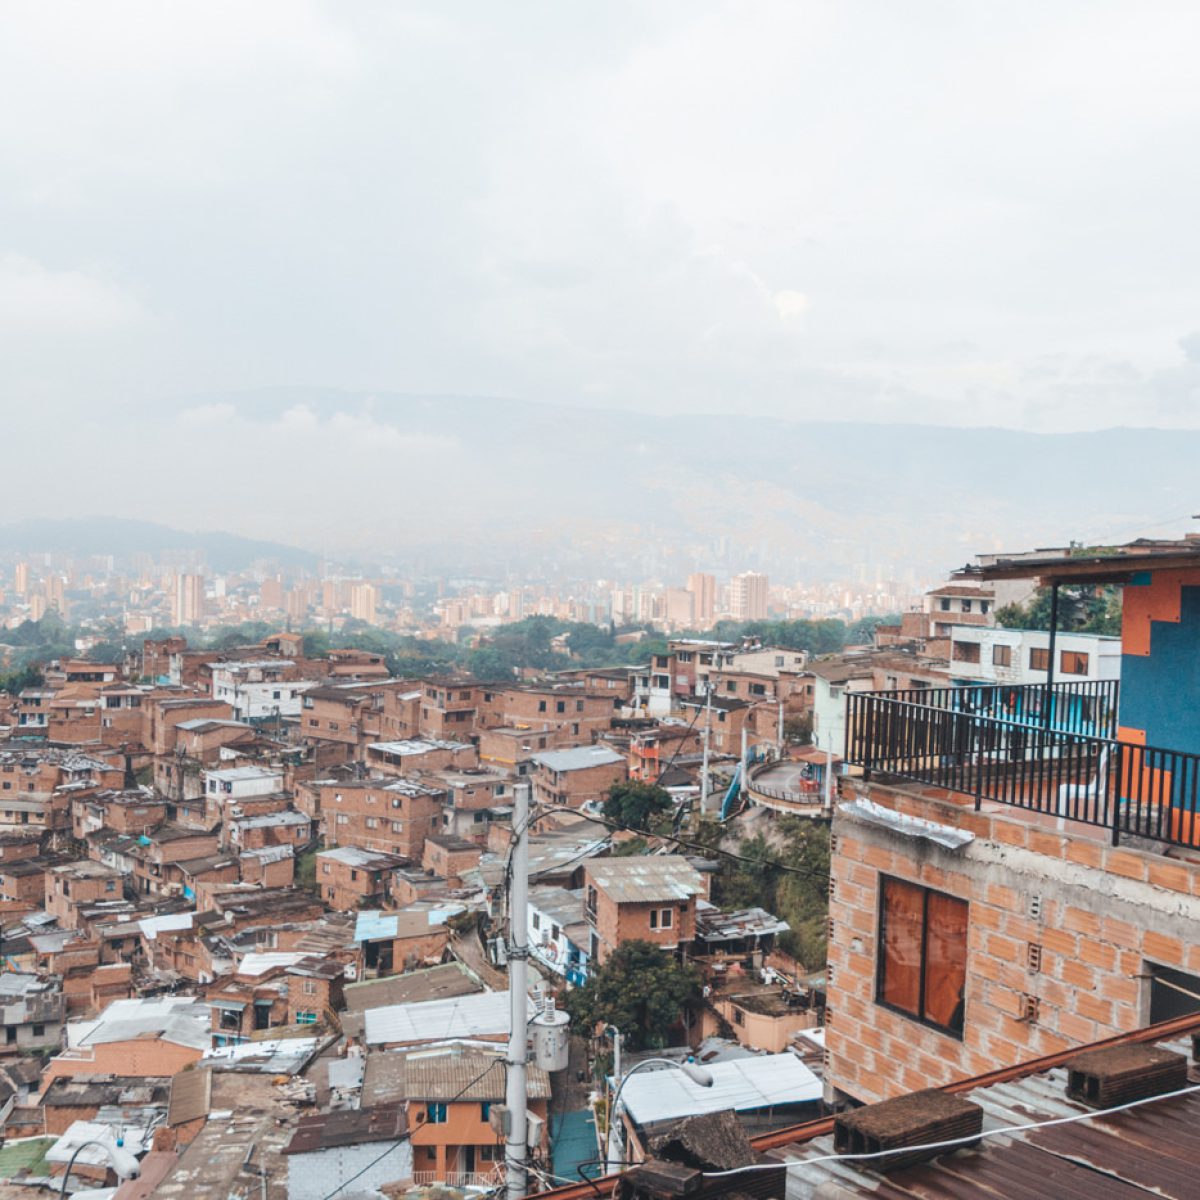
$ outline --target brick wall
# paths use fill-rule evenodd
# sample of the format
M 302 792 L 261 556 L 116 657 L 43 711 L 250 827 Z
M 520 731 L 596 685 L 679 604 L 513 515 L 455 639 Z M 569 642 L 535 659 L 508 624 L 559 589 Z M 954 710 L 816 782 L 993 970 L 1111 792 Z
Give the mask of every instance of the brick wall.
M 976 814 L 971 804 L 858 781 L 845 781 L 843 796 L 859 793 L 886 807 L 975 833 L 974 841 L 956 851 L 836 812 L 833 828 L 828 981 L 827 1083 L 866 1103 L 978 1074 L 1141 1027 L 1149 1021 L 1149 967 L 1155 964 L 1200 974 L 1200 946 L 1194 936 L 1200 916 L 1200 865 L 1164 859 L 1161 853 L 1107 845 L 1103 832 L 1070 825 L 1060 833 L 1051 819 L 999 807 Z M 963 1038 L 959 1039 L 876 1003 L 880 882 L 885 875 L 920 884 L 969 902 Z

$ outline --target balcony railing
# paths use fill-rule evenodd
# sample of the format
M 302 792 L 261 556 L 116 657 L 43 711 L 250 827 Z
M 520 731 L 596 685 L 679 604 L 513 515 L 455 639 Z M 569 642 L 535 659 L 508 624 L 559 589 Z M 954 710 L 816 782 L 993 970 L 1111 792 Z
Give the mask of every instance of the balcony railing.
M 847 698 L 847 760 L 868 774 L 890 775 L 973 797 L 977 808 L 984 800 L 1107 829 L 1115 846 L 1123 835 L 1190 847 L 1200 847 L 1200 756 L 1091 735 L 1085 729 L 1116 730 L 1116 685 L 1057 685 L 1048 697 L 1042 687 L 937 689 L 882 693 L 850 693 Z M 953 692 L 977 693 L 998 690 L 1007 694 L 956 698 Z M 1043 692 L 1040 702 L 1029 693 Z

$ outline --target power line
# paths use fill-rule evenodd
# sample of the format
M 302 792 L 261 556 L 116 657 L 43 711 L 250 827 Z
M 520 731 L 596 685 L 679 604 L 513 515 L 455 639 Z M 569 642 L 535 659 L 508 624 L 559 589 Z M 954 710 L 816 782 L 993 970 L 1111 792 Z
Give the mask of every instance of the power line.
M 750 857 L 717 847 L 703 845 L 672 834 L 660 833 L 640 827 L 622 825 L 601 816 L 584 814 L 585 818 L 615 831 L 624 831 L 651 838 L 656 838 L 705 854 L 717 854 L 756 867 L 768 867 L 789 874 L 828 883 L 828 875 L 783 863 L 773 859 Z M 551 812 L 565 812 L 578 815 L 578 811 L 565 806 L 555 805 L 542 807 L 539 816 Z
M 899 1153 L 909 1153 L 948 1149 L 976 1143 L 984 1138 L 1007 1135 L 1086 1121 L 1132 1109 L 1145 1104 L 1162 1101 L 1200 1092 L 1199 1084 L 1169 1092 L 1137 1099 L 1105 1109 L 1077 1113 L 1067 1116 L 1019 1125 L 1003 1126 L 962 1137 L 918 1145 L 906 1145 L 875 1152 L 822 1155 L 810 1158 L 782 1160 L 767 1164 L 751 1164 L 745 1167 L 730 1170 L 702 1172 L 705 1179 L 731 1176 L 751 1171 L 809 1166 L 827 1162 L 847 1162 L 875 1160 Z
M 401 1143 L 408 1139 L 400 1138 L 394 1144 L 384 1151 L 355 1174 L 325 1196 L 322 1200 L 331 1200 L 347 1187 L 373 1168 L 396 1149 Z M 448 1104 L 454 1103 L 479 1082 L 496 1067 L 504 1065 L 502 1058 L 497 1058 L 492 1060 L 486 1068 L 470 1081 L 454 1096 L 447 1100 L 439 1103 Z

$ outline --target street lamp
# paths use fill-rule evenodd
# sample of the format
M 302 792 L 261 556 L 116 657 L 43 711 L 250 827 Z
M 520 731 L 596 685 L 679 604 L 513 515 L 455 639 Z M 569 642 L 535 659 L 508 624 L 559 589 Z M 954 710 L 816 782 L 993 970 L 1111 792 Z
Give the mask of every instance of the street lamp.
M 140 1174 L 140 1166 L 135 1156 L 123 1148 L 123 1139 L 115 1138 L 110 1134 L 107 1139 L 90 1139 L 77 1146 L 69 1160 L 63 1176 L 59 1194 L 60 1200 L 65 1200 L 67 1186 L 71 1171 L 80 1152 L 88 1146 L 96 1146 L 103 1150 L 110 1164 L 120 1180 L 136 1179 Z
M 655 1057 L 642 1060 L 633 1066 L 619 1082 L 610 1105 L 605 1140 L 604 1173 L 608 1174 L 609 1166 L 608 1153 L 612 1132 L 616 1118 L 620 1096 L 627 1081 L 635 1073 L 645 1067 L 654 1066 L 663 1066 L 680 1070 L 699 1086 L 708 1088 L 713 1086 L 714 1078 L 711 1072 L 692 1062 L 676 1062 L 670 1059 Z

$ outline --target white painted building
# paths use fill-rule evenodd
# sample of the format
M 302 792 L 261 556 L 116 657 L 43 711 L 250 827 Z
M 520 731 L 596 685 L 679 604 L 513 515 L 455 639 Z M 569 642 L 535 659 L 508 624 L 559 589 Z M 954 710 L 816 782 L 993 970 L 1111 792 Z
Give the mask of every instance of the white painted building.
M 271 659 L 214 664 L 212 668 L 212 693 L 214 698 L 230 704 L 238 721 L 263 720 L 279 717 L 299 717 L 303 692 L 317 685 L 315 681 L 284 678 L 295 665 L 291 660 Z
M 1050 632 L 963 625 L 951 626 L 950 674 L 952 683 L 1012 684 L 1019 685 L 1047 683 L 1048 676 Z M 1120 638 L 1095 634 L 1059 632 L 1056 637 L 1054 675 L 1055 683 L 1075 683 L 1119 680 L 1122 648 Z
M 274 769 L 254 766 L 244 766 L 203 772 L 205 794 L 223 800 L 235 800 L 255 796 L 272 795 L 283 790 L 283 772 Z

